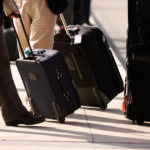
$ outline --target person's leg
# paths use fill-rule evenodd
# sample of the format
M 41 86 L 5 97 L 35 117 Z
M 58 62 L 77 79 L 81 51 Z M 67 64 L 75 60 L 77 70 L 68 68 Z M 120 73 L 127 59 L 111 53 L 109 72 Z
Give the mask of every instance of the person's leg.
M 65 20 L 67 25 L 73 25 L 74 24 L 73 20 L 74 22 L 73 17 L 73 12 L 74 0 L 68 0 L 68 6 L 64 12 L 63 13 Z M 63 26 L 62 22 L 59 15 L 57 17 L 57 21 L 56 22 L 60 27 Z
M 0 103 L 2 114 L 3 117 L 5 122 L 8 122 L 16 119 L 26 113 L 27 111 L 23 105 L 22 104 L 20 99 L 13 81 L 10 69 L 10 66 L 8 54 L 6 47 L 6 44 L 4 38 L 2 26 L 0 26 L 0 44 L 1 42 L 0 51 Z
M 0 105 L 2 113 L 6 126 L 16 126 L 19 124 L 31 125 L 43 122 L 45 121 L 45 118 L 42 116 L 34 116 L 26 110 L 24 106 L 22 104 L 20 99 L 13 81 L 11 72 L 10 67 L 9 59 L 5 41 L 4 38 L 2 26 L 2 21 L 0 16 L 0 41 L 1 45 L 0 50 Z
M 83 6 L 84 4 L 83 9 L 83 22 L 89 24 L 90 25 L 89 19 L 90 15 L 90 8 L 91 0 L 84 0 L 84 2 Z
M 83 12 L 82 4 L 84 0 L 76 0 L 74 1 L 73 12 L 73 22 L 75 26 L 77 24 L 82 25 L 83 21 L 82 23 L 83 19 L 83 14 L 82 16 Z
M 37 1 L 32 1 L 32 9 L 31 14 L 32 22 L 30 32 L 30 40 L 31 46 L 35 49 L 39 48 L 40 49 L 51 49 L 53 48 L 54 40 L 54 30 L 56 19 L 56 15 L 52 13 L 52 12 L 49 7 L 46 0 L 35 0 Z
M 64 14 L 63 12 L 65 19 L 66 17 L 66 23 L 69 25 L 73 25 L 73 10 L 74 0 L 68 0 L 68 4 L 69 4 L 67 8 L 64 12 Z
M 30 11 L 29 11 L 31 8 L 31 0 L 15 0 L 16 4 L 18 7 L 23 21 L 26 31 L 28 37 L 29 39 L 30 32 L 31 20 L 30 15 Z M 17 33 L 19 37 L 19 39 L 21 43 L 23 50 L 24 52 L 27 46 L 28 47 L 29 47 L 25 36 L 24 32 L 22 28 L 22 26 L 20 22 L 20 19 L 14 19 L 14 24 L 16 28 Z M 20 49 L 19 45 L 18 43 L 18 47 L 20 56 L 22 56 L 22 53 Z

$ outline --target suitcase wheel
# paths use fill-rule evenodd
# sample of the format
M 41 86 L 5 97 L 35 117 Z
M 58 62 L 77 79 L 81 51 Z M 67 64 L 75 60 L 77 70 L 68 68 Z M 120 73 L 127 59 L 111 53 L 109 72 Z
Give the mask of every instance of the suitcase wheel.
M 132 123 L 135 123 L 135 120 L 132 120 Z
M 65 118 L 61 119 L 63 118 L 57 117 L 58 122 L 62 124 L 65 122 Z
M 124 115 L 126 115 L 126 111 L 125 110 Z M 135 122 L 134 119 L 133 121 Z
M 107 105 L 100 105 L 101 110 L 103 110 L 103 111 L 107 109 Z
M 137 124 L 139 125 L 143 125 L 144 124 L 144 120 L 136 120 Z

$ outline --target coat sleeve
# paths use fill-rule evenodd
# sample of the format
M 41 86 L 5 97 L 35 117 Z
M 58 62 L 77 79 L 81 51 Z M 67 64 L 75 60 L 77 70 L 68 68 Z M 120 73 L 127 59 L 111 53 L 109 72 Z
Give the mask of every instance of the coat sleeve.
M 14 0 L 4 0 L 3 3 L 3 9 L 5 13 L 6 16 L 10 15 L 11 13 L 19 9 L 17 7 L 15 4 Z

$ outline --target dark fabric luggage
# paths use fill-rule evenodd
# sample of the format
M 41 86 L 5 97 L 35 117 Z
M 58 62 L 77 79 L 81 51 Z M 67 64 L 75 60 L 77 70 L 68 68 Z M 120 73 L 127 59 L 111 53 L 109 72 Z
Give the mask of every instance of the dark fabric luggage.
M 126 103 L 126 118 L 127 118 L 133 121 L 134 124 L 135 120 L 139 125 L 144 123 L 144 121 L 150 121 L 150 112 L 149 105 L 150 107 L 149 95 L 150 75 L 150 41 L 149 43 L 150 38 L 148 38 L 148 34 L 146 34 L 150 31 L 150 27 L 147 27 L 147 22 L 148 16 L 150 20 L 150 10 L 149 12 L 150 3 L 148 0 L 136 1 L 136 2 L 132 0 L 128 0 L 129 11 L 128 15 L 129 19 L 129 33 L 133 33 L 137 32 L 138 33 L 136 37 L 137 39 L 141 37 L 137 42 L 133 44 L 131 41 L 129 48 L 127 50 L 127 73 L 125 89 Z M 138 10 L 139 16 L 137 19 L 134 15 L 137 10 Z M 134 16 L 135 20 L 131 20 L 131 16 Z M 137 25 L 136 22 L 140 22 Z M 135 6 L 137 7 L 132 7 Z
M 34 112 L 36 115 L 40 114 L 47 118 L 53 119 L 57 119 L 60 123 L 64 122 L 67 115 L 71 114 L 81 106 L 80 103 L 80 99 L 75 87 L 74 83 L 70 75 L 69 75 L 67 67 L 62 55 L 59 51 L 55 50 L 40 50 L 36 49 L 32 52 L 31 46 L 30 45 L 28 39 L 27 39 L 31 52 L 31 56 L 25 57 L 22 49 L 22 52 L 24 57 L 21 58 L 16 61 L 16 64 L 22 79 L 29 98 Z M 19 41 L 20 47 L 21 45 Z
M 5 39 L 8 52 L 9 56 L 9 58 L 12 62 L 13 61 L 19 58 L 19 54 L 18 51 L 16 38 L 13 28 L 7 28 L 9 29 L 5 29 L 4 32 Z
M 55 39 L 54 49 L 56 49 L 60 51 L 63 55 L 68 67 L 70 75 L 72 76 L 75 81 L 78 93 L 79 93 L 81 100 L 81 104 L 83 105 L 94 106 L 98 106 L 103 110 L 107 108 L 107 104 L 118 94 L 124 90 L 122 78 L 121 77 L 110 49 L 106 39 L 104 35 L 101 30 L 95 27 L 77 26 L 72 25 L 74 26 L 68 26 L 69 31 L 72 35 L 72 42 L 74 39 L 76 33 L 76 35 L 80 35 L 82 36 L 82 40 L 80 44 L 71 44 L 70 45 L 71 41 L 68 35 L 64 34 L 56 34 L 54 39 Z

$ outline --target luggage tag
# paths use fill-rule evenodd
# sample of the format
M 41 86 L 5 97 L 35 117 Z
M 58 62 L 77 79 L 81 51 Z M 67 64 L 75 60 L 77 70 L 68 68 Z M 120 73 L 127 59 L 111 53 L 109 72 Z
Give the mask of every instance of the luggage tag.
M 75 34 L 74 43 L 74 44 L 78 44 L 81 43 L 82 39 L 82 35 L 80 34 L 76 35 Z

